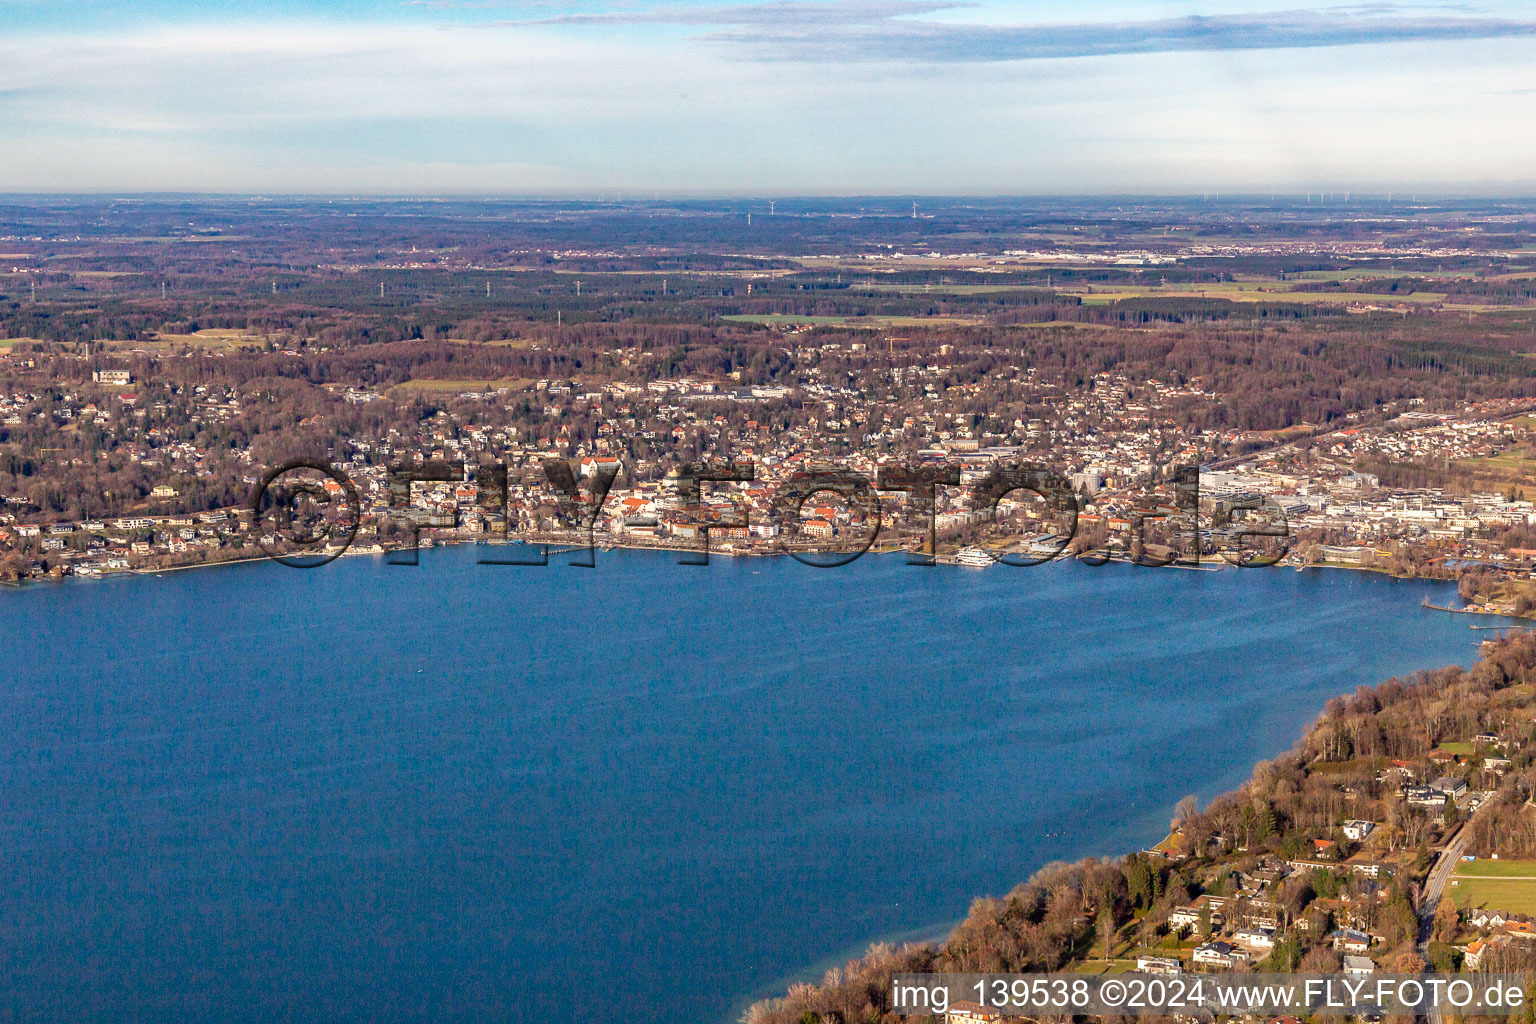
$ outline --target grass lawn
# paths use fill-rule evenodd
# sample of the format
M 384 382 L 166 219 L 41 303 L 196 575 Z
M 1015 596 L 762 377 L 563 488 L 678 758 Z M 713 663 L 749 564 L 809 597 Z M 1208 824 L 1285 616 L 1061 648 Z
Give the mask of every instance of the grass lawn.
M 1176 949 L 1171 949 L 1161 946 L 1136 946 L 1124 951 L 1124 958 L 1133 963 L 1139 956 L 1154 956 L 1158 957 L 1188 960 L 1190 952 L 1197 946 L 1201 944 L 1199 939 L 1193 937 L 1187 942 L 1182 944 Z
M 1472 756 L 1475 752 L 1475 746 L 1470 742 L 1454 741 L 1442 743 L 1437 748 L 1455 755 L 1466 756 Z
M 1456 874 L 1458 878 L 1466 876 L 1501 878 L 1515 877 L 1522 878 L 1536 878 L 1536 860 L 1493 860 L 1481 858 L 1472 862 L 1463 861 L 1458 867 Z
M 1536 915 L 1536 881 L 1516 881 L 1494 878 L 1453 878 L 1447 891 L 1458 909 L 1486 907 L 1527 915 Z

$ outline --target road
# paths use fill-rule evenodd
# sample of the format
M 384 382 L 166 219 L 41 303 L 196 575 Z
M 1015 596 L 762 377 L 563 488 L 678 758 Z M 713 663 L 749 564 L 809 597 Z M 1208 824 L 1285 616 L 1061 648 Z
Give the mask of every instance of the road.
M 1458 864 L 1471 837 L 1471 829 L 1465 823 L 1443 850 L 1426 880 L 1420 905 L 1420 953 L 1426 954 L 1435 911 L 1447 885 Z
M 1420 904 L 1420 932 L 1418 950 L 1428 965 L 1428 945 L 1432 934 L 1434 914 L 1447 886 L 1459 863 L 1472 835 L 1471 821 L 1484 809 L 1480 809 L 1458 829 L 1454 838 L 1445 846 L 1426 880 Z M 1443 1024 L 1443 1014 L 1437 1006 L 1426 1017 L 1433 1024 Z M 1434 970 L 1431 965 L 1426 970 Z

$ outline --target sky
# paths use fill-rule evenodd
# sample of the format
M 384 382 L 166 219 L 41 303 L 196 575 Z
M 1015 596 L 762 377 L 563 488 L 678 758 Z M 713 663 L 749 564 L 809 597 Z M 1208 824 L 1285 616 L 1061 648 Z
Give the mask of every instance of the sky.
M 623 193 L 775 195 L 816 194 L 1155 194 L 1383 191 L 1536 194 L 1536 3 L 1523 0 L 1298 6 L 1303 0 L 400 0 L 134 0 L 0 0 L 0 191 L 583 195 Z

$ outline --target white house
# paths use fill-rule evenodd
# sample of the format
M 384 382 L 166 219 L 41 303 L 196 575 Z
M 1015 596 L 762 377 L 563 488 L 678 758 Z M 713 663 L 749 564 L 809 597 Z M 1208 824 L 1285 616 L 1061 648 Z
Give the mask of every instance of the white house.
M 1000 1020 L 1001 1014 L 974 1002 L 957 1002 L 948 1009 L 945 1018 L 946 1024 L 986 1024 Z
M 1266 952 L 1273 949 L 1275 943 L 1272 933 L 1263 929 L 1252 928 L 1237 931 L 1233 936 L 1233 941 L 1239 945 L 1249 950 Z
M 1229 943 L 1222 941 L 1214 941 L 1195 948 L 1193 952 L 1194 963 L 1230 969 L 1237 963 L 1247 962 L 1248 956 L 1244 951 Z
M 1344 955 L 1343 960 L 1343 970 L 1345 974 L 1361 976 L 1373 974 L 1376 969 L 1376 965 L 1369 957 L 1357 955 Z
M 1480 930 L 1487 930 L 1503 926 L 1508 921 L 1508 916 L 1501 911 L 1497 910 L 1479 908 L 1472 910 L 1468 917 L 1468 923 Z
M 1376 826 L 1374 822 L 1361 820 L 1351 820 L 1345 822 L 1341 827 L 1341 832 L 1352 841 L 1360 842 L 1366 839 L 1374 830 Z
M 1178 974 L 1182 972 L 1182 963 L 1180 959 L 1143 955 L 1137 958 L 1137 971 L 1142 973 L 1163 974 Z

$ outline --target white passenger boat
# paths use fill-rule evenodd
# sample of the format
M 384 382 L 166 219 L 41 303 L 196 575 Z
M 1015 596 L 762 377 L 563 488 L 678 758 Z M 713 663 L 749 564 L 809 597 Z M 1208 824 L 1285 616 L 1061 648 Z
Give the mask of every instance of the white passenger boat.
M 985 568 L 994 564 L 996 560 L 991 554 L 979 547 L 972 546 L 961 549 L 956 556 L 957 564 L 968 567 Z

